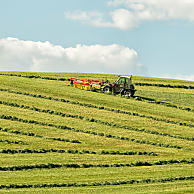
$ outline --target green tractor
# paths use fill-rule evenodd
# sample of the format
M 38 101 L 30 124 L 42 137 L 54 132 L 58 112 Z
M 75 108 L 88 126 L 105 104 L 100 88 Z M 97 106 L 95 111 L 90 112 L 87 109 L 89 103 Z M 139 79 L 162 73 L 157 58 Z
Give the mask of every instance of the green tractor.
M 121 96 L 123 95 L 127 95 L 129 97 L 133 97 L 135 93 L 136 90 L 135 89 L 134 85 L 132 83 L 132 76 L 128 77 L 129 76 L 122 76 L 118 78 L 118 80 L 112 83 L 111 83 L 108 81 L 104 84 L 103 89 L 104 92 L 106 93 L 121 94 Z

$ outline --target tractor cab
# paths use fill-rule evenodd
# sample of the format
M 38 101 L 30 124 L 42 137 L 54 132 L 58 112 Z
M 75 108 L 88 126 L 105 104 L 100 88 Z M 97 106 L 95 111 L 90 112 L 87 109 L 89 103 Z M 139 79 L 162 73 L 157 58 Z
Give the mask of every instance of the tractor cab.
M 131 77 L 125 76 L 120 76 L 117 81 L 113 82 L 114 83 L 109 83 L 109 82 L 104 85 L 103 90 L 105 93 L 109 93 L 112 92 L 114 94 L 118 94 L 125 95 L 129 96 L 129 97 L 134 95 L 135 91 L 136 91 L 133 84 L 132 83 L 132 75 Z
M 115 87 L 114 85 L 115 91 L 115 93 L 120 93 L 121 90 L 126 89 L 130 89 L 130 85 L 132 84 L 131 77 L 124 76 L 120 76 L 122 77 L 119 77 L 117 81 L 115 83 Z

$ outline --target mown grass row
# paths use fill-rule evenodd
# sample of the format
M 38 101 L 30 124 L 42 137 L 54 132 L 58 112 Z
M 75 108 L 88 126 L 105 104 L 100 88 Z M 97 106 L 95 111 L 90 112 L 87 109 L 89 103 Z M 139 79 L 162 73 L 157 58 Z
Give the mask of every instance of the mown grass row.
M 13 74 L 6 74 L 0 73 L 0 75 L 5 76 L 11 76 L 20 77 L 34 79 L 43 79 L 48 80 L 63 81 L 70 81 L 70 78 L 58 78 L 50 77 L 46 76 L 48 77 L 39 76 L 31 75 L 27 76 L 29 75 Z M 135 82 L 135 85 L 140 86 L 153 86 L 160 87 L 175 88 L 191 89 L 194 89 L 194 86 L 177 85 L 163 84 L 146 83 L 145 82 L 143 83 Z
M 179 88 L 188 89 L 194 89 L 194 86 L 190 86 L 180 85 L 175 85 L 165 84 L 161 84 L 147 83 L 137 83 L 136 81 L 135 85 L 140 86 L 149 86 L 162 87 L 173 88 L 177 88 L 181 89 Z
M 60 78 L 48 77 L 38 76 L 32 75 L 26 76 L 28 75 L 14 74 L 6 74 L 0 73 L 0 75 L 5 76 L 9 76 L 20 77 L 34 79 L 40 79 L 49 80 L 64 81 L 70 81 L 70 79 L 68 78 Z
M 184 160 L 186 159 L 180 160 L 161 160 L 154 162 L 147 162 L 139 161 L 135 163 L 129 163 L 127 164 L 123 163 L 107 164 L 74 164 L 54 164 L 50 163 L 46 164 L 26 165 L 16 166 L 11 166 L 1 167 L 0 165 L 0 171 L 18 171 L 27 170 L 40 169 L 44 169 L 63 168 L 97 168 L 95 167 L 101 168 L 120 167 L 130 167 L 149 166 L 163 165 L 176 164 L 193 164 L 194 162 L 194 158 L 189 159 L 191 160 Z
M 130 130 L 138 132 L 143 132 L 145 133 L 157 135 L 170 137 L 173 138 L 182 139 L 190 141 L 194 141 L 194 138 L 178 136 L 179 135 L 173 135 L 166 133 L 162 133 L 160 132 L 147 129 L 140 129 L 124 125 L 117 124 L 112 122 L 106 122 L 92 118 L 87 118 L 83 116 L 77 115 L 68 114 L 47 109 L 42 109 L 32 106 L 34 107 L 32 107 L 25 105 L 20 105 L 16 103 L 11 103 L 3 101 L 0 101 L 0 105 L 1 104 L 13 107 L 21 108 L 38 112 L 43 113 L 47 113 L 53 115 L 55 115 L 63 117 L 73 118 L 78 119 L 85 120 L 89 122 L 93 122 L 102 124 L 103 125 L 119 128 L 123 129 Z M 76 143 L 74 139 L 72 143 Z M 68 141 L 70 140 L 65 140 Z
M 114 181 L 97 182 L 87 183 L 60 183 L 62 184 L 57 183 L 51 184 L 14 184 L 4 185 L 0 185 L 0 189 L 10 189 L 29 188 L 46 188 L 65 187 L 94 187 L 103 186 L 118 185 L 122 185 L 137 184 L 141 184 L 158 183 L 162 183 L 180 181 L 185 181 L 194 180 L 194 176 L 182 176 L 180 177 L 171 177 L 156 179 L 151 179 L 133 180 L 126 180 L 118 181 L 120 180 Z
M 129 139 L 131 138 L 125 137 L 117 136 L 109 134 L 101 133 L 85 130 L 77 129 L 63 125 L 57 125 L 49 123 L 44 122 L 40 122 L 33 120 L 29 120 L 15 117 L 15 116 L 0 115 L 0 119 L 4 119 L 13 121 L 17 121 L 19 122 L 33 124 L 40 125 L 44 126 L 53 127 L 64 130 L 70 130 L 76 132 L 85 133 L 93 135 L 102 136 L 102 137 L 111 138 L 115 139 L 128 141 L 137 143 L 142 144 L 152 145 L 155 146 L 168 148 L 183 149 L 183 147 L 182 146 L 174 145 L 159 143 L 151 142 L 146 140 L 142 140 L 134 139 L 135 138 Z
M 49 140 L 59 141 L 73 143 L 82 143 L 78 140 L 73 139 L 73 140 L 61 138 L 50 137 L 46 137 L 39 135 L 36 134 L 31 132 L 26 132 L 15 130 L 14 130 L 7 128 L 1 128 L 0 126 L 0 131 L 11 133 L 18 135 L 33 136 L 33 137 L 42 138 Z
M 175 108 L 181 110 L 182 110 L 186 111 L 191 112 L 189 111 L 194 112 L 194 109 L 192 109 L 188 107 L 179 106 L 174 104 L 172 104 L 168 102 L 160 101 L 150 98 L 149 98 L 138 96 L 131 97 L 121 96 L 121 97 L 133 99 L 137 101 L 141 101 L 150 103 L 154 104 L 161 105 L 168 107 Z M 69 84 L 68 86 L 70 86 Z
M 153 152 L 146 152 L 128 151 L 124 152 L 116 151 L 111 150 L 111 151 L 104 150 L 97 152 L 98 151 L 84 150 L 75 150 L 67 149 L 69 150 L 59 149 L 43 149 L 43 148 L 38 150 L 32 149 L 26 149 L 20 150 L 6 149 L 0 150 L 0 153 L 3 154 L 30 154 L 35 153 L 39 154 L 44 153 L 59 153 L 76 154 L 86 154 L 103 155 L 146 155 L 153 156 L 157 156 L 159 155 Z
M 169 107 L 178 109 L 188 111 L 194 112 L 194 109 L 192 109 L 188 107 L 184 107 L 169 103 L 169 102 L 160 101 L 150 98 L 143 97 L 139 96 L 136 96 L 134 99 L 138 101 L 141 101 L 151 103 L 163 105 Z
M 32 94 L 24 92 L 14 91 L 8 89 L 4 89 L 0 88 L 0 91 L 22 95 L 29 96 L 31 97 L 44 99 L 53 101 L 57 101 L 65 103 L 67 103 L 84 107 L 90 108 L 94 108 L 100 110 L 104 110 L 112 112 L 121 113 L 119 114 L 124 114 L 132 116 L 136 116 L 138 117 L 151 119 L 155 121 L 165 122 L 166 123 L 171 124 L 175 124 L 181 126 L 183 126 L 194 127 L 194 125 L 193 124 L 189 124 L 184 122 L 180 122 L 164 119 L 155 117 L 142 114 L 133 112 L 125 111 L 118 109 L 111 108 L 102 106 L 92 105 L 94 104 L 82 103 L 77 101 L 73 101 L 64 99 L 51 97 L 47 96 L 44 96 L 40 94 Z
M 14 144 L 27 145 L 28 145 L 26 142 L 22 141 L 13 141 L 5 139 L 4 140 L 0 139 L 0 143 Z

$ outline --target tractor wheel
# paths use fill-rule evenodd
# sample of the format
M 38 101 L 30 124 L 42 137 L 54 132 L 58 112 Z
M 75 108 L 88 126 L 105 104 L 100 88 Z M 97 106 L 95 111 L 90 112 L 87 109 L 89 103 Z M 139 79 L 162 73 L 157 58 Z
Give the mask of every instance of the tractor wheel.
M 131 90 L 126 93 L 128 97 L 133 97 L 135 92 L 134 90 Z
M 105 86 L 103 90 L 104 92 L 105 93 L 110 93 L 111 92 L 110 87 L 106 86 L 106 88 Z
M 126 90 L 124 89 L 123 88 L 120 92 L 121 96 L 126 95 Z

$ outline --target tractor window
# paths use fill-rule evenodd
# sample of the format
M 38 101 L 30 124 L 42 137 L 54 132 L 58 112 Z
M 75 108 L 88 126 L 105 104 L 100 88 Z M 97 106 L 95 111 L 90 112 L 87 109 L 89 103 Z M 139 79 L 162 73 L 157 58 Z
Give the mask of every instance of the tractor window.
M 117 83 L 120 84 L 124 84 L 125 82 L 125 78 L 120 78 Z

